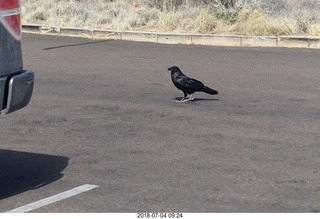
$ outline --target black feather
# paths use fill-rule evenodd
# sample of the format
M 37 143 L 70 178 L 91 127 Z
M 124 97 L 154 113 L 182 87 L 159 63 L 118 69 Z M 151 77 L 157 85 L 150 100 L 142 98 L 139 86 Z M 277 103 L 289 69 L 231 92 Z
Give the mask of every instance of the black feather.
M 178 89 L 183 91 L 184 95 L 184 97 L 182 101 L 186 99 L 187 95 L 191 95 L 196 92 L 205 92 L 205 93 L 213 95 L 218 94 L 218 91 L 215 90 L 204 85 L 201 81 L 191 78 L 190 78 L 183 74 L 181 70 L 176 66 L 171 66 L 173 67 L 168 68 L 168 71 L 171 71 L 171 78 L 173 83 Z

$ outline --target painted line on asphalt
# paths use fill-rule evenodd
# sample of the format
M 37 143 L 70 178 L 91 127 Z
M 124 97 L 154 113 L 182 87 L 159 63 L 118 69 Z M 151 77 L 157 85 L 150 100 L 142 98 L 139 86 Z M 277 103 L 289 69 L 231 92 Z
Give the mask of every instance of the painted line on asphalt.
M 48 197 L 32 203 L 26 205 L 9 211 L 6 213 L 24 213 L 29 212 L 47 205 L 60 201 L 79 194 L 86 192 L 95 188 L 100 187 L 96 185 L 87 184 L 83 184 L 85 185 L 80 186 L 64 192 Z

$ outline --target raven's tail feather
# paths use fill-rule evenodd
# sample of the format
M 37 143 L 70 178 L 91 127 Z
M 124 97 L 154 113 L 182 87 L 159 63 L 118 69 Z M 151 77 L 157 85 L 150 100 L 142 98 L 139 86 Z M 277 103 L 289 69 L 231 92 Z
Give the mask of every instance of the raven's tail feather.
M 214 95 L 219 93 L 218 92 L 218 91 L 212 89 L 206 86 L 204 86 L 203 91 L 203 92 Z

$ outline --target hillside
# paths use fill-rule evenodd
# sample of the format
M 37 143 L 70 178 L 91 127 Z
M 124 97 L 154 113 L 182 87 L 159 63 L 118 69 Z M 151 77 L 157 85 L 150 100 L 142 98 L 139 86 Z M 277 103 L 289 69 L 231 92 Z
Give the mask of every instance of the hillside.
M 224 34 L 253 35 L 297 35 L 320 36 L 320 0 L 40 0 L 21 0 L 22 5 L 23 21 L 24 24 L 39 24 L 64 27 L 81 27 L 91 29 L 136 30 L 171 32 L 182 32 Z

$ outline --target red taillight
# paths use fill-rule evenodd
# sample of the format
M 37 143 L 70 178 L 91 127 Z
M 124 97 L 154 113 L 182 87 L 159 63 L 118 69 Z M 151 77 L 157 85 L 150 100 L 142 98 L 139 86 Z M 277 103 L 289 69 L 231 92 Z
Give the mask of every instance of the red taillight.
M 21 28 L 20 13 L 20 9 L 19 0 L 0 0 L 0 22 L 16 40 L 21 40 Z
M 20 19 L 20 14 L 17 14 L 13 15 L 5 16 L 4 18 L 8 24 L 17 35 L 20 36 L 21 32 Z
M 19 0 L 0 0 L 0 10 L 4 10 L 18 8 L 19 6 Z

